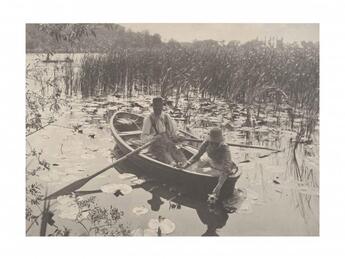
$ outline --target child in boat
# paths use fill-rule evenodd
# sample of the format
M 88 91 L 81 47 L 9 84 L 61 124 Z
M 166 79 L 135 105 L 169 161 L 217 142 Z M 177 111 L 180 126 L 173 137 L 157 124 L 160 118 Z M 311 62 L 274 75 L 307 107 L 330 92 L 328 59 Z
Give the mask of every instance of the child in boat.
M 202 168 L 207 166 L 212 168 L 217 175 L 219 175 L 218 182 L 212 193 L 209 196 L 209 202 L 214 203 L 218 198 L 220 194 L 221 189 L 228 176 L 237 173 L 238 169 L 235 163 L 231 159 L 230 149 L 226 143 L 224 143 L 224 139 L 220 128 L 214 128 L 210 130 L 209 136 L 201 145 L 197 154 L 190 158 L 182 168 L 187 168 L 197 161 L 198 161 L 198 167 Z M 201 156 L 205 153 L 207 153 L 207 159 L 200 160 Z
M 153 139 L 154 141 L 149 148 L 150 153 L 154 156 L 154 158 L 164 163 L 171 164 L 174 162 L 177 164 L 180 163 L 185 163 L 187 159 L 185 157 L 182 151 L 178 150 L 175 143 L 183 139 L 177 135 L 177 128 L 173 120 L 167 113 L 163 112 L 163 99 L 160 97 L 154 97 L 152 104 L 153 108 L 153 112 L 148 116 L 144 119 L 143 125 L 141 139 L 147 142 Z

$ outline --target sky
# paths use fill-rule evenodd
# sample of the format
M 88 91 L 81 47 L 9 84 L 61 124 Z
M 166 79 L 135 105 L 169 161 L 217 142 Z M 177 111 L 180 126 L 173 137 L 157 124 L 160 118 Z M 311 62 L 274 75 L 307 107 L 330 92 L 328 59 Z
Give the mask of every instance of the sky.
M 283 36 L 285 42 L 302 41 L 319 41 L 319 24 L 299 24 L 295 23 L 285 24 L 269 24 L 249 23 L 245 24 L 225 23 L 149 23 L 143 23 L 139 24 L 135 23 L 120 24 L 134 32 L 139 32 L 147 30 L 152 34 L 157 33 L 161 35 L 163 41 L 168 41 L 172 39 L 182 42 L 191 42 L 195 40 L 205 40 L 210 39 L 227 42 L 233 40 L 238 40 L 242 42 L 254 39 L 258 37 L 261 40 L 268 39 L 271 37 L 282 38 Z

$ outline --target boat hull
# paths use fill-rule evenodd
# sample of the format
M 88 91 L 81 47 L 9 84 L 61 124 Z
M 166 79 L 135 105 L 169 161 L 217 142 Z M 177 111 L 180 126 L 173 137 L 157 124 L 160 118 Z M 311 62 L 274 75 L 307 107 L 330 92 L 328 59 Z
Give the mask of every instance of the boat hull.
M 134 170 L 137 175 L 141 175 L 152 178 L 161 182 L 178 187 L 185 195 L 194 196 L 202 196 L 206 198 L 208 194 L 212 192 L 218 181 L 218 177 L 211 176 L 177 168 L 162 163 L 143 154 L 136 154 L 121 163 L 123 165 Z M 113 136 L 118 148 L 122 154 L 127 154 L 133 150 L 119 134 L 119 133 L 115 127 L 113 121 L 120 115 L 124 116 L 125 113 L 121 112 L 113 115 L 110 122 Z M 236 183 L 241 174 L 238 174 L 233 177 L 229 177 L 222 187 L 220 198 L 226 198 L 232 195 L 234 191 Z

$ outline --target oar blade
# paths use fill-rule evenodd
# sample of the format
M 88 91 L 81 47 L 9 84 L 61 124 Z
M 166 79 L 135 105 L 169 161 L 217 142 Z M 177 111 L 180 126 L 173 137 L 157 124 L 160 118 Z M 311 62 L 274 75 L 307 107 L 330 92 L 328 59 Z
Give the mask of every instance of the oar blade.
M 59 190 L 52 194 L 47 197 L 46 199 L 56 199 L 58 196 L 70 194 L 70 193 L 74 192 L 79 189 L 89 181 L 102 173 L 113 167 L 117 164 L 123 161 L 133 155 L 139 152 L 150 145 L 155 141 L 151 139 L 151 141 L 125 155 L 117 160 L 115 162 L 99 171 L 85 178 L 76 181 Z
M 55 199 L 60 196 L 65 195 L 72 194 L 70 193 L 74 192 L 79 189 L 87 183 L 90 179 L 90 177 L 86 177 L 76 181 L 57 191 L 45 198 L 48 199 Z

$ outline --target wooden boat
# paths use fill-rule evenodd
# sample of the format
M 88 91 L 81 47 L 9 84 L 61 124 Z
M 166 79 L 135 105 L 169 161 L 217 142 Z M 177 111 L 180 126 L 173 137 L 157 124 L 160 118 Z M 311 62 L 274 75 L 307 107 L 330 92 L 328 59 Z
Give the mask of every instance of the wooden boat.
M 206 198 L 208 194 L 212 192 L 218 181 L 218 177 L 197 171 L 193 171 L 185 169 L 181 169 L 161 162 L 151 157 L 144 152 L 134 155 L 123 162 L 125 166 L 132 168 L 139 174 L 142 174 L 164 182 L 168 184 L 172 184 L 186 191 L 186 194 L 192 196 L 196 195 L 200 197 Z M 125 112 L 117 112 L 110 118 L 110 128 L 118 148 L 124 155 L 132 151 L 137 147 L 133 145 L 134 141 L 140 139 L 142 125 L 144 118 L 143 116 Z M 233 194 L 236 182 L 240 176 L 240 171 L 234 175 L 228 178 L 224 184 L 221 193 L 221 198 L 227 198 Z M 197 149 L 187 144 L 180 148 L 187 158 L 187 159 L 197 152 Z

